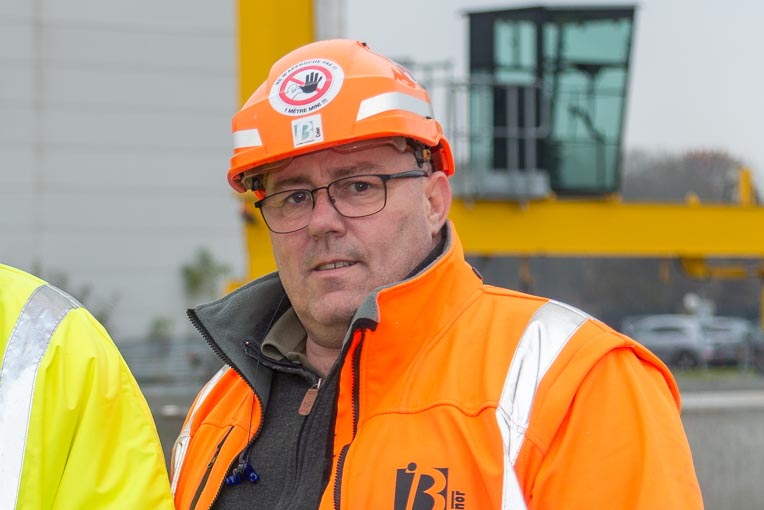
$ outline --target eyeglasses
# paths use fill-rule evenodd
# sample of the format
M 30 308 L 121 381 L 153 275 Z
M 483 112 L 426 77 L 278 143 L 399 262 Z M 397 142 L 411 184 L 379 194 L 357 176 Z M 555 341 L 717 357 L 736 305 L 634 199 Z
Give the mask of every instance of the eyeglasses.
M 391 146 L 396 150 L 401 153 L 408 151 L 413 152 L 414 147 L 406 138 L 399 136 L 376 138 L 359 140 L 341 145 L 329 147 L 327 150 L 343 154 L 366 150 L 387 145 Z M 274 171 L 282 169 L 289 165 L 294 159 L 294 157 L 289 157 L 261 165 L 245 172 L 239 177 L 242 184 L 246 189 L 250 189 L 257 194 L 263 192 L 259 188 L 262 183 L 261 178 L 264 175 Z
M 426 177 L 427 172 L 419 169 L 392 174 L 376 174 L 356 175 L 336 180 L 326 185 L 312 189 L 292 189 L 274 193 L 254 203 L 255 207 L 260 209 L 267 226 L 274 233 L 284 234 L 301 230 L 309 224 L 311 215 L 315 205 L 317 191 L 325 189 L 334 208 L 340 215 L 349 218 L 360 218 L 378 213 L 385 207 L 387 196 L 387 181 L 395 179 Z

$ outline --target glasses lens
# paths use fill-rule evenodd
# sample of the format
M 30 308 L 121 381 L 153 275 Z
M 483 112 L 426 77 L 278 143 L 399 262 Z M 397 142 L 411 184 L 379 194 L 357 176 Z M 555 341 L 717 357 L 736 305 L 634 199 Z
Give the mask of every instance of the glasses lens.
M 261 211 L 265 221 L 271 231 L 277 233 L 291 233 L 306 227 L 309 223 L 314 208 L 315 194 L 324 188 L 332 205 L 340 215 L 350 218 L 356 218 L 373 215 L 382 210 L 386 204 L 387 187 L 386 182 L 390 179 L 425 177 L 427 173 L 419 169 L 395 174 L 359 175 L 343 178 L 332 182 L 326 186 L 310 190 L 302 189 L 282 191 L 266 197 L 255 204 Z
M 360 217 L 370 215 L 379 211 L 384 207 L 386 198 L 386 187 L 383 178 L 377 175 L 360 175 L 341 179 L 333 182 L 328 187 L 329 193 L 338 212 L 347 217 Z
M 285 233 L 295 231 L 300 229 L 307 225 L 313 206 L 313 198 L 310 190 L 288 190 L 268 196 L 260 202 L 260 208 L 267 225 L 273 231 L 277 233 Z

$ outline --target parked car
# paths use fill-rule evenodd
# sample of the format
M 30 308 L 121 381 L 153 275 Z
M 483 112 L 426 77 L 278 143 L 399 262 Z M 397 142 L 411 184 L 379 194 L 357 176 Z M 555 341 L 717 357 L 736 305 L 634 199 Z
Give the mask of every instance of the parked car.
M 750 362 L 755 328 L 751 321 L 742 318 L 732 317 L 720 317 L 714 316 L 701 321 L 702 327 L 710 346 L 710 356 L 706 361 L 712 365 L 736 365 L 747 366 Z
M 622 326 L 623 332 L 641 343 L 672 368 L 684 369 L 714 365 L 745 365 L 751 360 L 752 323 L 745 319 L 733 317 L 705 316 L 673 314 L 663 314 L 627 319 Z
M 759 320 L 754 323 L 753 333 L 751 341 L 751 346 L 750 361 L 753 368 L 759 373 L 764 374 L 764 332 L 761 326 L 762 322 Z

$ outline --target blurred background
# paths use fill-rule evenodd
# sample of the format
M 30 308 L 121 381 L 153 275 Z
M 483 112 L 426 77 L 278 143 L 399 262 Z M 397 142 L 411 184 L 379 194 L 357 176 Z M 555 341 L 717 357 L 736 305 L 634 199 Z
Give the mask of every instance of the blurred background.
M 273 269 L 266 231 L 247 195 L 237 197 L 224 179 L 231 151 L 230 118 L 282 54 L 314 39 L 354 37 L 403 64 L 427 87 L 457 157 L 453 216 L 469 258 L 488 282 L 566 301 L 646 344 L 672 367 L 683 393 L 683 414 L 708 508 L 759 508 L 764 498 L 764 352 L 761 329 L 764 246 L 764 150 L 759 123 L 764 111 L 764 70 L 759 53 L 764 44 L 764 4 L 751 0 L 644 0 L 636 4 L 440 0 L 371 2 L 367 0 L 232 1 L 4 0 L 0 4 L 0 261 L 40 275 L 80 299 L 111 332 L 152 406 L 167 453 L 193 396 L 221 364 L 184 317 L 186 309 Z

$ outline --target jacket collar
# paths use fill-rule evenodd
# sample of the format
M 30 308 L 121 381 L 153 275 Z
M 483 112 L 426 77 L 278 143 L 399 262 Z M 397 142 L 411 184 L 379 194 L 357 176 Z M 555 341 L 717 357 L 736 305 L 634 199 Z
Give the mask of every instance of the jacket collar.
M 361 326 L 376 330 L 381 324 L 404 335 L 408 339 L 416 338 L 427 339 L 450 322 L 455 315 L 482 284 L 482 277 L 465 260 L 462 246 L 452 224 L 448 222 L 447 234 L 443 253 L 420 271 L 407 279 L 378 289 L 369 295 L 359 308 L 352 322 L 351 330 Z
M 445 244 L 441 255 L 436 257 L 409 278 L 377 289 L 369 295 L 356 312 L 346 336 L 345 343 L 356 328 L 377 329 L 380 322 L 388 320 L 396 329 L 405 327 L 406 337 L 426 335 L 426 330 L 439 330 L 462 305 L 462 300 L 481 284 L 479 276 L 465 261 L 461 245 L 452 225 L 448 222 L 445 232 Z M 247 379 L 255 361 L 245 352 L 244 343 L 248 341 L 259 344 L 277 319 L 291 306 L 277 273 L 274 272 L 249 283 L 218 300 L 197 307 L 188 311 L 191 320 L 213 349 L 225 362 L 231 364 Z

